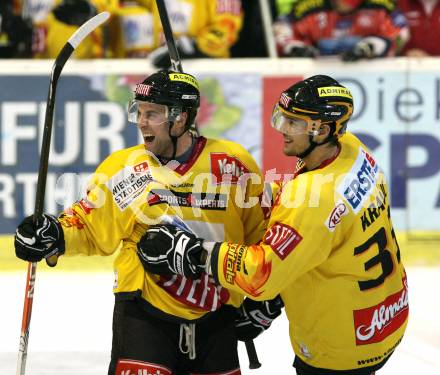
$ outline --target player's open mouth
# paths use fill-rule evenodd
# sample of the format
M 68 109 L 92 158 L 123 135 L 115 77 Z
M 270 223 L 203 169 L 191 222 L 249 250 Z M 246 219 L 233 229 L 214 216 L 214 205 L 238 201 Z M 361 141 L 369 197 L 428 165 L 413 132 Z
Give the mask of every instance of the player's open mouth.
M 155 137 L 156 136 L 150 135 L 144 135 L 143 137 L 145 142 L 148 143 L 150 143 L 154 141 Z

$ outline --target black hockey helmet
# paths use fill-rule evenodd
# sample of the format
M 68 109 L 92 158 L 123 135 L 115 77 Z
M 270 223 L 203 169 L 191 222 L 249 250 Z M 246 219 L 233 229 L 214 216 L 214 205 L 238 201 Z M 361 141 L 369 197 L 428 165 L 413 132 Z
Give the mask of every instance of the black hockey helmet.
M 169 121 L 175 121 L 182 112 L 188 112 L 188 118 L 186 124 L 186 129 L 189 129 L 194 122 L 200 103 L 200 97 L 199 84 L 196 78 L 189 74 L 164 70 L 160 70 L 146 78 L 142 83 L 137 84 L 134 92 L 136 97 L 131 101 L 129 108 L 129 121 L 133 122 L 137 122 L 137 104 L 140 102 L 148 102 L 163 105 L 168 108 L 168 117 Z
M 281 93 L 279 100 L 274 109 L 272 116 L 272 126 L 278 130 L 288 134 L 290 126 L 296 123 L 301 123 L 305 125 L 306 132 L 311 136 L 317 135 L 321 123 L 328 123 L 332 128 L 331 136 L 337 138 L 344 134 L 346 130 L 347 123 L 353 112 L 353 99 L 349 90 L 334 79 L 328 76 L 322 75 L 316 75 L 296 83 Z

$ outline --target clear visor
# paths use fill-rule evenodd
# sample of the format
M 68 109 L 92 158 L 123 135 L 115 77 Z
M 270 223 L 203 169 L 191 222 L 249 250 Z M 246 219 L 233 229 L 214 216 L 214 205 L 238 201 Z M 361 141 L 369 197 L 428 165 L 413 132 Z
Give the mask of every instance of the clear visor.
M 137 125 L 158 125 L 166 123 L 173 119 L 170 119 L 168 107 L 165 105 L 158 104 L 136 100 L 132 100 L 129 104 L 128 111 L 128 121 Z
M 280 132 L 284 134 L 289 135 L 310 134 L 314 132 L 316 126 L 316 122 L 311 120 L 309 117 L 305 116 L 288 114 L 277 104 L 274 108 L 272 114 L 271 122 L 271 126 L 278 130 Z

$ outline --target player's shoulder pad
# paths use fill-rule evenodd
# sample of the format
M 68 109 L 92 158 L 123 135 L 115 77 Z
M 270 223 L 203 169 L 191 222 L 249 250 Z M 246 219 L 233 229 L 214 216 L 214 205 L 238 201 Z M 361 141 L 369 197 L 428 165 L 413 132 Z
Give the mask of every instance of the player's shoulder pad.
M 331 10 L 331 6 L 329 0 L 295 0 L 293 4 L 291 14 L 289 15 L 293 21 L 298 21 L 307 16 L 313 13 L 325 10 Z
M 139 150 L 143 149 L 143 145 L 137 145 L 131 147 L 115 151 L 109 155 L 101 162 L 97 168 L 95 173 L 103 173 L 110 177 L 115 173 L 126 166 L 127 162 L 130 158 L 131 155 L 133 161 L 133 154 Z
M 365 0 L 362 4 L 362 8 L 376 9 L 380 10 L 384 10 L 390 13 L 394 11 L 396 8 L 396 1 L 394 0 Z

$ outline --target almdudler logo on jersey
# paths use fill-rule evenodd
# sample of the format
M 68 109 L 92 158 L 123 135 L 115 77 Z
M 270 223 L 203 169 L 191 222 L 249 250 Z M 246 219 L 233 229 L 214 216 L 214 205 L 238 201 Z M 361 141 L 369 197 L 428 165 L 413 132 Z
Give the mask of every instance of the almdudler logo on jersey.
M 364 309 L 353 311 L 354 319 L 354 325 L 356 340 L 356 345 L 363 345 L 380 342 L 390 335 L 403 325 L 407 319 L 409 310 L 408 299 L 408 292 L 406 278 L 403 281 L 403 288 L 398 292 L 389 296 L 382 302 L 374 306 Z
M 332 232 L 335 230 L 336 226 L 340 223 L 342 216 L 344 216 L 348 214 L 348 209 L 346 205 L 340 200 L 336 205 L 325 222 L 326 227 Z
M 234 156 L 229 155 L 225 153 L 210 153 L 211 163 L 211 172 L 214 177 L 212 182 L 213 184 L 228 183 L 236 184 L 240 177 L 245 174 L 249 173 L 249 169 L 237 158 Z
M 144 162 L 133 166 L 126 167 L 121 170 L 108 181 L 107 185 L 112 194 L 114 201 L 120 210 L 123 211 L 142 193 L 147 185 L 153 180 L 147 164 Z
M 375 160 L 364 150 L 360 147 L 358 157 L 347 175 L 337 189 L 338 193 L 345 198 L 351 207 L 354 213 L 357 214 L 364 205 L 367 199 L 371 194 L 373 192 L 377 182 L 379 173 L 379 168 Z
M 285 224 L 275 223 L 265 234 L 263 240 L 264 243 L 270 245 L 273 251 L 278 255 L 280 259 L 284 260 L 294 249 L 298 245 L 302 239 L 302 236 L 293 228 Z

